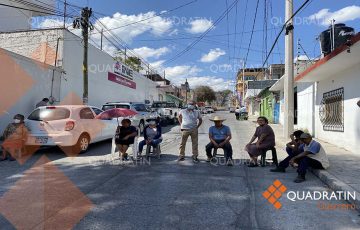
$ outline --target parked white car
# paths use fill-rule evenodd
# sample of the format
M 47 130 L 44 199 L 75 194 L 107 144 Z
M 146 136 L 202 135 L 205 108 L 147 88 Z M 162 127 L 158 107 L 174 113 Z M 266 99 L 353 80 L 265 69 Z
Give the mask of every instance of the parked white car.
M 63 106 L 46 106 L 35 109 L 28 117 L 25 122 L 30 134 L 26 144 L 33 146 L 50 146 L 71 147 L 78 153 L 87 151 L 90 144 L 112 138 L 113 137 L 117 127 L 117 120 L 103 120 L 95 119 L 96 114 L 91 107 L 78 105 L 65 105 Z
M 176 124 L 178 121 L 178 117 L 180 110 L 178 106 L 173 102 L 157 101 L 159 102 L 154 102 L 152 105 L 152 109 L 156 111 L 158 113 L 162 120 L 164 120 L 168 123 L 172 124 Z
M 130 109 L 135 111 L 139 113 L 138 114 L 130 118 L 132 125 L 138 127 L 141 135 L 143 133 L 146 122 L 146 120 L 151 118 L 156 119 L 160 118 L 157 112 L 153 112 L 149 109 L 148 109 L 144 103 L 121 102 L 108 102 L 102 106 L 102 110 L 106 111 L 107 110 L 115 108 L 121 108 Z
M 205 106 L 205 110 L 204 108 L 206 114 L 207 113 L 214 113 L 215 112 L 213 108 L 211 107 L 213 106 Z

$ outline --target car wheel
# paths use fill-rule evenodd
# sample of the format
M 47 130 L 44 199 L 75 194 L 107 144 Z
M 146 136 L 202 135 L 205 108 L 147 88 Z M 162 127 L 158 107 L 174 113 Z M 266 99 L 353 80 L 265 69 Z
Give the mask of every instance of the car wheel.
M 140 121 L 139 128 L 140 134 L 143 134 L 144 133 L 144 129 L 145 125 L 144 126 L 144 121 Z
M 86 134 L 82 134 L 79 138 L 78 143 L 77 141 L 77 146 L 76 146 L 79 151 L 79 153 L 82 153 L 87 151 L 89 147 L 90 143 L 90 137 Z

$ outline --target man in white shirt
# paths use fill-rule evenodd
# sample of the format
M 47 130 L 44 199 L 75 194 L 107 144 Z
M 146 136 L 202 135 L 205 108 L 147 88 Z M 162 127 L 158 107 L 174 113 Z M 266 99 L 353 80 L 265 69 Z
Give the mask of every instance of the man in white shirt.
M 197 109 L 196 111 L 195 108 L 194 102 L 189 102 L 186 109 L 181 110 L 178 118 L 181 128 L 180 126 L 182 136 L 181 141 L 181 143 L 179 149 L 179 156 L 178 161 L 183 161 L 185 158 L 185 149 L 187 140 L 189 136 L 191 137 L 192 145 L 192 152 L 193 156 L 192 157 L 194 162 L 199 162 L 198 157 L 198 128 L 201 126 L 202 122 L 202 118 L 200 113 Z
M 298 170 L 297 168 L 298 175 L 294 182 L 299 183 L 305 181 L 305 175 L 309 166 L 315 169 L 327 169 L 329 166 L 329 162 L 325 151 L 319 142 L 313 140 L 311 135 L 307 133 L 303 133 L 300 137 L 300 140 L 303 145 L 303 152 L 299 154 L 292 156 L 292 155 L 286 158 L 281 162 L 277 168 L 270 170 L 273 172 L 285 172 L 285 168 L 286 168 L 290 165 L 298 164 Z

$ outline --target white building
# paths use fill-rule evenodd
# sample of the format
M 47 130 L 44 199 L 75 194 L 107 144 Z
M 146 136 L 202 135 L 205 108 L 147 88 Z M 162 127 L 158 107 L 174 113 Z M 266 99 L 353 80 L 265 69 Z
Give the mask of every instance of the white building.
M 55 65 L 64 71 L 59 98 L 56 98 L 59 102 L 68 95 L 74 94 L 81 98 L 83 93 L 83 69 L 82 65 L 83 59 L 83 46 L 82 39 L 69 31 L 65 29 L 40 30 L 20 32 L 0 33 L 0 47 L 39 61 L 46 64 Z M 148 99 L 151 102 L 159 99 L 159 90 L 156 83 L 124 65 L 120 62 L 114 60 L 112 56 L 89 44 L 88 58 L 89 84 L 89 104 L 99 106 L 106 102 L 113 101 L 126 101 L 143 102 Z
M 353 152 L 357 152 L 359 148 L 358 143 L 360 139 L 360 108 L 356 105 L 360 98 L 360 34 L 358 34 L 351 39 L 351 46 L 344 45 L 339 47 L 298 74 L 295 78 L 296 85 L 297 109 L 297 128 L 308 131 L 315 137 Z M 283 92 L 284 86 L 282 77 L 270 90 Z M 283 116 L 280 115 L 280 123 L 283 123 Z M 280 110 L 283 115 L 283 105 Z
M 26 115 L 33 110 L 37 102 L 39 102 L 43 97 L 52 95 L 56 96 L 60 94 L 60 81 L 62 72 L 60 68 L 56 68 L 52 66 L 45 64 L 23 56 L 0 48 L 0 110 L 0 132 L 3 131 L 7 124 L 13 120 L 13 116 L 18 113 Z
M 43 0 L 39 1 L 33 0 L 22 1 L 18 0 L 0 0 L 0 3 L 5 5 L 0 5 L 0 32 L 12 31 L 21 30 L 30 30 L 32 23 L 32 17 L 41 16 L 45 16 L 49 14 L 48 12 L 55 10 L 55 0 Z

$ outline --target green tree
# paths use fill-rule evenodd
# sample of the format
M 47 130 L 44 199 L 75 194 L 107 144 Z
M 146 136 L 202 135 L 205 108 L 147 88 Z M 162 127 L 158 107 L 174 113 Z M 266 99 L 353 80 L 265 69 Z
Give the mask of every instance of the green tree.
M 233 92 L 230 90 L 222 90 L 224 91 L 220 91 L 216 92 L 216 99 L 218 106 L 225 106 L 226 101 L 229 99 L 229 95 Z
M 125 64 L 134 70 L 138 72 L 141 70 L 143 70 L 143 67 L 141 65 L 142 63 L 140 58 L 131 56 L 126 58 L 125 60 L 120 56 L 116 56 L 114 59 L 114 60 L 123 62 Z
M 206 102 L 210 103 L 216 100 L 216 94 L 214 90 L 211 87 L 207 86 L 199 86 L 194 89 L 194 90 L 196 98 L 198 102 Z

